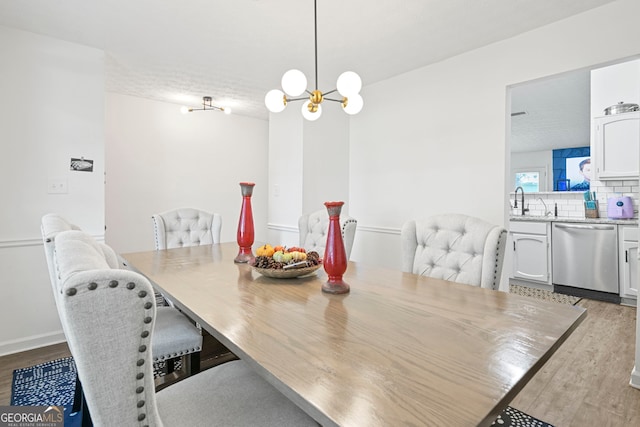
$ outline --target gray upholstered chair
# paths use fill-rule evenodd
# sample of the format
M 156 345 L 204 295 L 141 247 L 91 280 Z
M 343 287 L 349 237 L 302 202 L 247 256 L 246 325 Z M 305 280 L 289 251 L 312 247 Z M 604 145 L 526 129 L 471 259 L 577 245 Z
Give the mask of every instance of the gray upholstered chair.
M 173 307 L 158 307 L 155 336 L 152 346 L 153 361 L 157 363 L 164 362 L 170 366 L 167 371 L 172 372 L 174 359 L 181 358 L 187 365 L 186 374 L 198 373 L 200 369 L 200 354 L 203 339 L 199 329 L 185 316 Z M 80 229 L 58 214 L 51 213 L 43 216 L 41 224 L 41 231 L 55 300 L 57 306 L 61 295 L 59 272 L 55 270 L 53 262 L 55 241 L 57 235 L 65 231 Z M 104 257 L 110 268 L 115 269 L 126 269 L 120 259 L 112 248 L 102 243 L 95 243 L 102 252 Z
M 401 233 L 402 247 L 402 271 L 497 290 L 499 287 L 506 242 L 506 230 L 502 227 L 494 225 L 480 219 L 460 214 L 442 214 L 422 220 L 410 220 L 403 225 Z
M 54 242 L 54 267 L 58 273 L 60 289 L 59 312 L 68 335 L 68 343 L 84 388 L 87 403 L 94 425 L 105 426 L 253 426 L 301 427 L 318 425 L 313 420 L 242 361 L 234 361 L 211 368 L 189 377 L 158 392 L 154 389 L 151 348 L 155 335 L 158 314 L 151 284 L 145 277 L 133 271 L 111 268 L 101 247 L 88 234 L 73 230 L 58 234 Z
M 220 214 L 208 212 L 192 208 L 181 208 L 152 215 L 155 235 L 155 243 L 156 249 L 167 249 L 188 246 L 208 245 L 220 242 L 222 219 Z
M 329 222 L 329 217 L 326 209 L 325 209 L 302 215 L 299 219 L 298 223 L 299 233 L 299 246 L 304 248 L 308 251 L 315 251 L 319 253 L 322 258 L 325 249 Z M 355 236 L 357 224 L 357 220 L 347 215 L 340 215 L 340 222 L 343 240 L 345 245 L 347 259 L 350 258 Z

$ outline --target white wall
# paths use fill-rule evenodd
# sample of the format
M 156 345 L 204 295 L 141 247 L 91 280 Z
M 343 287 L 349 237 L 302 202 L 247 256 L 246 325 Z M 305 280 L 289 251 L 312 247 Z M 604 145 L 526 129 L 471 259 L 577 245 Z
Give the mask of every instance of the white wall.
M 352 119 L 350 125 L 350 214 L 360 219 L 352 259 L 396 268 L 400 267 L 400 253 L 388 248 L 400 248 L 399 231 L 405 220 L 448 211 L 471 214 L 507 227 L 509 189 L 505 180 L 509 165 L 506 146 L 507 86 L 637 54 L 640 44 L 640 26 L 636 24 L 640 11 L 640 1 L 620 0 L 607 5 L 547 26 L 366 87 L 362 90 L 365 103 L 363 111 Z M 619 37 L 621 27 L 625 29 L 625 37 Z
M 272 244 L 299 245 L 298 220 L 302 213 L 326 209 L 324 201 L 345 201 L 342 214 L 349 214 L 349 117 L 337 103 L 329 103 L 323 107 L 322 117 L 313 122 L 308 121 L 302 117 L 300 110 L 301 102 L 290 104 L 282 113 L 270 113 L 269 130 L 269 177 L 270 187 L 269 210 L 269 230 L 268 241 Z
M 98 50 L 0 26 L 0 174 L 3 184 L 0 188 L 0 272 L 0 325 L 0 355 L 58 342 L 64 340 L 55 306 L 40 234 L 40 217 L 49 212 L 59 213 L 101 239 L 104 228 L 104 53 Z M 70 157 L 83 157 L 94 160 L 94 172 L 70 172 Z M 67 194 L 48 194 L 49 179 L 67 183 Z
M 192 207 L 222 214 L 222 241 L 235 241 L 242 199 L 239 181 L 255 181 L 252 203 L 256 241 L 264 241 L 266 237 L 268 186 L 268 121 L 227 114 L 216 111 L 198 111 L 184 115 L 180 113 L 180 106 L 128 96 L 108 93 L 106 108 L 106 225 L 106 242 L 120 253 L 155 249 L 151 214 L 181 207 Z

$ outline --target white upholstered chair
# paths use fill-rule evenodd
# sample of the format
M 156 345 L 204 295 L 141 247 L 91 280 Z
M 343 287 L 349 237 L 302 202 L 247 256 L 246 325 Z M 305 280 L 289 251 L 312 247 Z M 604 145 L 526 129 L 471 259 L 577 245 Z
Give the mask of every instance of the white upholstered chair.
M 216 213 L 211 213 L 197 209 L 191 208 L 181 208 L 152 215 L 154 227 L 156 249 L 167 249 L 188 246 L 194 246 L 220 243 L 220 239 L 222 223 L 221 215 Z
M 422 220 L 410 220 L 403 225 L 401 233 L 402 247 L 402 271 L 497 290 L 499 286 L 506 243 L 506 232 L 504 228 L 470 216 L 459 214 L 441 214 Z
M 151 284 L 145 277 L 133 271 L 111 268 L 102 250 L 91 237 L 81 231 L 72 230 L 61 233 L 55 238 L 53 263 L 59 277 L 60 294 L 59 303 L 60 316 L 66 330 L 70 350 L 76 365 L 94 425 L 101 426 L 238 426 L 317 427 L 317 423 L 242 361 L 233 361 L 214 367 L 191 376 L 158 392 L 154 388 L 151 348 L 155 337 L 158 314 Z
M 299 234 L 299 246 L 304 248 L 308 251 L 316 251 L 323 257 L 326 244 L 329 221 L 328 211 L 324 209 L 301 215 L 298 222 Z M 346 252 L 347 259 L 349 259 L 353 245 L 357 226 L 357 220 L 347 215 L 341 215 L 340 220 L 341 230 Z
M 157 363 L 164 362 L 172 367 L 175 359 L 180 358 L 187 362 L 188 368 L 184 372 L 193 374 L 200 371 L 200 352 L 202 348 L 202 336 L 198 328 L 185 316 L 173 307 L 159 307 L 155 327 L 154 340 L 152 344 L 153 361 Z M 59 272 L 55 268 L 53 261 L 56 236 L 65 231 L 80 229 L 58 214 L 51 213 L 43 216 L 41 223 L 41 229 L 47 262 L 56 303 L 58 306 L 61 295 Z M 127 269 L 112 248 L 102 243 L 96 242 L 97 246 L 101 251 L 109 267 L 115 269 Z M 170 367 L 169 372 L 174 371 Z
M 209 245 L 220 243 L 222 220 L 221 215 L 193 208 L 179 208 L 159 213 L 153 214 L 152 219 L 154 228 L 155 244 L 156 250 L 160 250 L 192 246 Z M 205 338 L 206 353 L 210 355 L 218 363 L 223 363 L 237 357 L 215 338 L 202 329 L 202 334 Z M 171 299 L 156 292 L 155 297 L 157 306 L 165 305 L 174 306 Z M 169 361 L 166 366 L 170 372 L 174 366 Z

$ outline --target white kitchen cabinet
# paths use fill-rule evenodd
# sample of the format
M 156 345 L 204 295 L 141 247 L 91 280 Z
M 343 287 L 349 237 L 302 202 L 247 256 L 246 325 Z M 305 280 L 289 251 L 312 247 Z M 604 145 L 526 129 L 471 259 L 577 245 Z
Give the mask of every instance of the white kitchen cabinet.
M 601 181 L 623 179 L 636 179 L 640 176 L 639 172 L 640 166 L 640 112 L 625 113 L 598 117 L 594 118 L 594 134 L 595 138 L 594 151 L 592 155 L 592 160 L 595 164 L 595 180 Z
M 518 279 L 551 285 L 550 223 L 546 222 L 536 222 L 510 221 L 510 231 L 511 237 L 510 241 L 512 253 L 512 261 L 511 278 Z
M 637 299 L 638 293 L 638 239 L 640 232 L 639 226 L 619 226 L 619 243 L 620 247 L 619 256 L 620 295 L 622 298 Z

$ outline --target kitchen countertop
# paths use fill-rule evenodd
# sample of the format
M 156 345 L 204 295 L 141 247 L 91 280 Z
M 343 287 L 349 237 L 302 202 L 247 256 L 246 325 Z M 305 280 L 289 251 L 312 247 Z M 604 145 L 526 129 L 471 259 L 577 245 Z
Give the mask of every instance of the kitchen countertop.
M 518 215 L 510 215 L 509 219 L 512 221 L 539 222 L 563 222 L 580 223 L 603 224 L 633 225 L 638 225 L 638 218 L 630 219 L 619 219 L 597 218 L 586 218 L 564 217 L 544 216 L 526 215 L 522 216 Z

